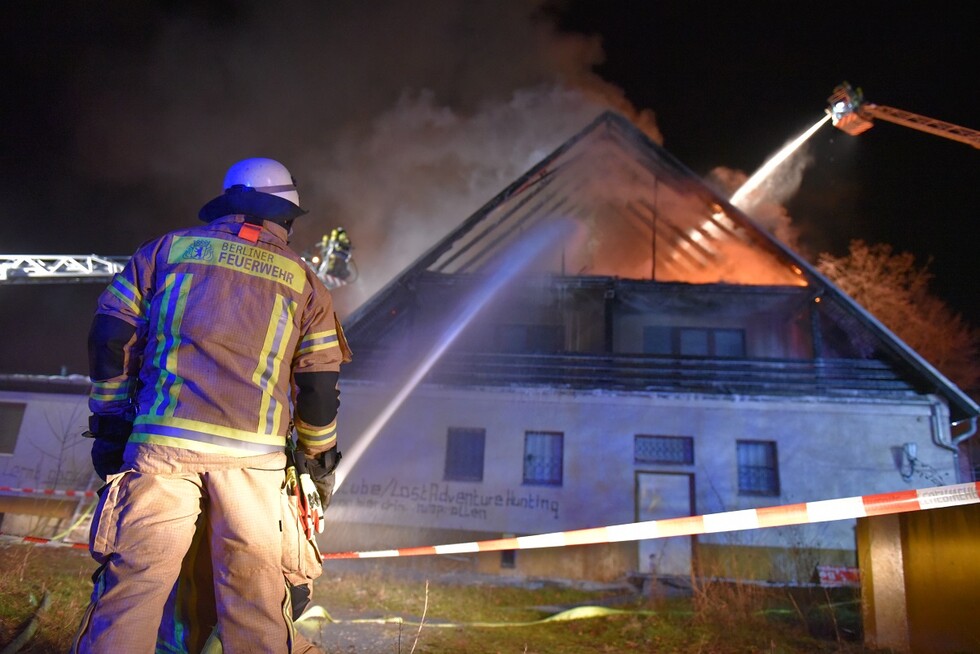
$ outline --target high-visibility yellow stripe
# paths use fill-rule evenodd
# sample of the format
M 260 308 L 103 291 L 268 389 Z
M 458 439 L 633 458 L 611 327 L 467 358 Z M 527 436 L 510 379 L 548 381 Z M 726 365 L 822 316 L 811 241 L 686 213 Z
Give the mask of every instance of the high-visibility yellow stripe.
M 318 351 L 339 347 L 339 342 L 334 341 L 329 343 L 322 343 L 302 348 L 297 351 L 297 354 L 306 354 Z
M 139 291 L 126 279 L 120 275 L 116 275 L 109 287 L 109 292 L 113 294 L 137 316 L 143 316 L 142 308 L 139 301 L 140 297 Z
M 225 426 L 208 423 L 202 421 L 170 416 L 144 415 L 137 416 L 134 425 L 137 429 L 141 425 L 158 425 L 171 427 L 190 432 L 197 432 L 250 443 L 273 445 L 283 445 L 285 441 L 285 436 L 272 433 L 257 433 Z
M 142 296 L 138 288 L 122 275 L 116 275 L 113 280 L 113 284 L 118 284 L 130 292 L 131 295 L 134 300 L 137 300 Z
M 333 435 L 325 439 L 314 439 L 308 438 L 301 434 L 300 435 L 299 442 L 302 446 L 307 447 L 320 449 L 322 450 L 329 449 L 337 439 L 336 434 Z
M 167 355 L 168 369 L 173 372 L 175 379 L 170 388 L 170 403 L 168 404 L 167 415 L 173 415 L 182 386 L 183 380 L 177 373 L 178 367 L 178 353 L 181 343 L 180 328 L 186 307 L 187 297 L 190 287 L 191 275 L 181 276 L 177 300 L 174 309 L 174 313 L 170 322 L 173 345 Z
M 314 437 L 326 435 L 336 431 L 336 419 L 329 424 L 323 427 L 315 427 L 299 420 L 296 420 L 295 426 L 298 432 L 310 435 Z
M 308 334 L 300 343 L 297 351 L 297 355 L 301 355 L 336 347 L 339 347 L 336 328 L 324 331 Z
M 303 339 L 303 343 L 336 335 L 336 329 L 332 329 L 321 332 L 317 332 L 309 334 Z
M 113 393 L 105 392 L 98 392 L 93 390 L 88 397 L 92 400 L 102 402 L 108 402 L 128 399 L 129 395 L 128 390 L 124 391 L 117 391 Z
M 281 336 L 278 345 L 272 373 L 269 379 L 269 387 L 268 392 L 270 396 L 278 384 L 283 365 L 285 346 L 290 340 L 295 326 L 295 315 L 297 303 L 286 298 L 281 298 L 284 306 L 283 319 L 284 323 Z M 283 404 L 278 402 L 275 406 L 275 414 L 268 431 L 276 432 L 280 423 L 283 419 Z
M 128 388 L 132 384 L 133 380 L 130 378 L 114 381 L 94 381 L 92 382 L 95 387 L 101 390 L 108 390 L 119 389 L 124 387 Z
M 93 386 L 89 396 L 91 400 L 102 402 L 108 402 L 128 399 L 134 384 L 135 380 L 131 378 L 127 378 L 119 381 L 99 381 L 93 382 Z
M 251 381 L 262 391 L 258 415 L 257 431 L 274 432 L 278 430 L 278 426 L 283 419 L 283 408 L 281 403 L 276 401 L 274 395 L 282 364 L 284 346 L 290 339 L 294 326 L 294 317 L 297 304 L 284 296 L 277 295 L 269 320 L 265 337 Z
M 193 275 L 171 273 L 166 276 L 157 327 L 157 348 L 154 358 L 154 365 L 160 370 L 155 386 L 156 396 L 150 410 L 151 414 L 160 415 L 163 406 L 163 415 L 173 415 L 182 385 L 182 378 L 177 374 L 178 350 L 181 343 L 180 328 Z
M 252 381 L 262 392 L 258 416 L 258 426 L 262 428 L 272 398 L 263 383 L 263 376 L 270 365 L 268 360 L 272 350 L 281 317 L 280 306 L 280 296 L 277 295 L 268 323 L 265 338 L 257 360 L 256 367 L 252 376 Z
M 210 454 L 238 456 L 251 456 L 261 452 L 252 451 L 234 447 L 218 445 L 187 438 L 182 438 L 170 436 L 165 436 L 149 433 L 134 433 L 129 437 L 129 442 L 136 443 L 146 443 L 173 447 Z
M 330 444 L 336 440 L 337 436 L 336 432 L 332 431 L 325 435 L 313 436 L 307 433 L 297 430 L 299 442 L 306 446 L 321 448 Z

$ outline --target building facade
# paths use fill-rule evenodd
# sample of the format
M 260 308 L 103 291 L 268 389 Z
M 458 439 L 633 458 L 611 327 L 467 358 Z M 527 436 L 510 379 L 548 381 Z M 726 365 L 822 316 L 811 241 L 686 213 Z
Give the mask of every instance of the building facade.
M 970 468 L 959 452 L 976 423 L 977 405 L 800 257 L 618 116 L 606 113 L 442 239 L 344 322 L 356 359 L 344 372 L 342 431 L 350 453 L 332 511 L 335 523 L 323 542 L 327 550 L 383 549 L 528 535 L 942 485 L 965 480 Z M 580 547 L 473 555 L 481 571 L 609 579 L 634 571 L 663 575 L 708 575 L 808 581 L 817 565 L 856 565 L 853 521 L 832 521 L 814 525 Z

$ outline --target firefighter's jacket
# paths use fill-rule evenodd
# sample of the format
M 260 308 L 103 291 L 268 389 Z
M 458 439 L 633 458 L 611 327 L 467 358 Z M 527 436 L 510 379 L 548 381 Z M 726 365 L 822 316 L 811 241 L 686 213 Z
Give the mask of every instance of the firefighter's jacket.
M 244 456 L 282 451 L 292 422 L 296 425 L 299 447 L 312 455 L 336 445 L 337 373 L 350 354 L 329 293 L 310 268 L 286 245 L 287 230 L 266 220 L 260 231 L 239 216 L 226 216 L 200 227 L 175 231 L 142 245 L 100 297 L 89 345 L 93 387 L 89 403 L 94 415 L 132 416 L 134 423 L 129 442 L 169 446 L 205 453 Z

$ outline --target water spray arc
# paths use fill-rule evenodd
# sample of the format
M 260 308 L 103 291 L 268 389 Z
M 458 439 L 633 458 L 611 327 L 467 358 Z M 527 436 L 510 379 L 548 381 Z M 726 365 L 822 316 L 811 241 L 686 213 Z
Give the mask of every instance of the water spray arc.
M 824 115 L 820 120 L 804 132 L 785 145 L 769 159 L 736 190 L 729 200 L 730 204 L 745 212 L 749 212 L 751 205 L 747 199 L 762 186 L 763 182 L 829 120 L 829 115 Z M 702 222 L 699 227 L 691 229 L 687 232 L 687 246 L 691 243 L 698 243 L 705 248 L 711 247 L 703 238 L 705 234 L 720 235 L 720 224 L 729 220 L 719 208 L 710 218 Z
M 571 220 L 556 218 L 533 227 L 520 237 L 516 243 L 505 252 L 493 270 L 453 317 L 448 327 L 393 397 L 365 430 L 350 449 L 344 452 L 343 465 L 337 471 L 335 489 L 340 489 L 348 475 L 380 432 L 420 382 L 485 305 L 544 252 L 548 246 L 560 244 L 571 234 L 574 224 Z
M 745 210 L 744 204 L 748 196 L 757 189 L 768 176 L 811 137 L 818 129 L 830 119 L 830 115 L 824 115 L 818 122 L 779 150 L 773 157 L 768 160 L 739 187 L 729 200 L 731 204 Z

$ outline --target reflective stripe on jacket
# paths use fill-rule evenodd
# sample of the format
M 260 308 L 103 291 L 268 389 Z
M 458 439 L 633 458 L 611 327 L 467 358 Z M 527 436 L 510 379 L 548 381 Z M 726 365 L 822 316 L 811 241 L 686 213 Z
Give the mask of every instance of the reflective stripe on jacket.
M 120 376 L 94 381 L 89 407 L 97 414 L 122 414 L 124 404 L 134 403 L 135 419 L 131 442 L 156 444 L 216 454 L 249 455 L 283 450 L 291 421 L 297 421 L 300 447 L 324 449 L 336 442 L 335 416 L 329 416 L 329 424 L 311 424 L 292 414 L 293 374 L 337 371 L 351 357 L 327 289 L 298 255 L 286 246 L 286 229 L 266 220 L 256 243 L 237 237 L 243 216 L 226 216 L 204 226 L 172 232 L 142 246 L 99 298 L 98 313 L 118 318 L 134 326 L 136 335 L 124 348 L 123 356 L 139 366 L 123 366 Z

